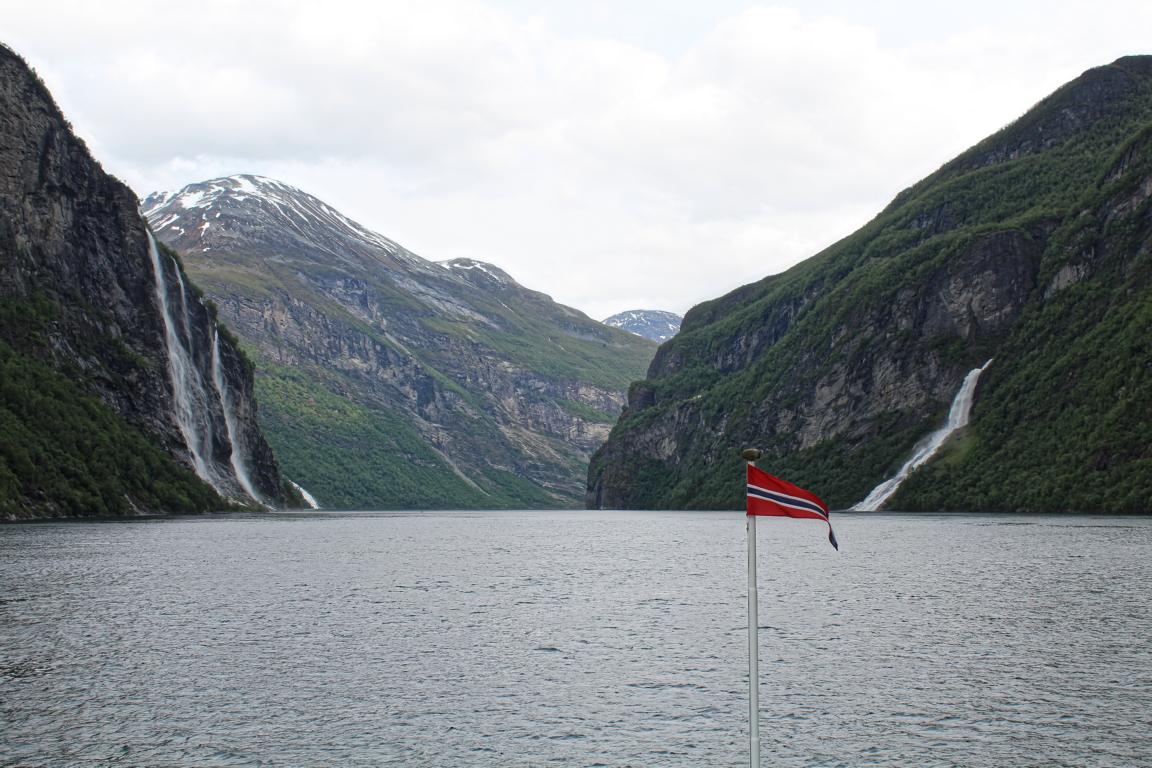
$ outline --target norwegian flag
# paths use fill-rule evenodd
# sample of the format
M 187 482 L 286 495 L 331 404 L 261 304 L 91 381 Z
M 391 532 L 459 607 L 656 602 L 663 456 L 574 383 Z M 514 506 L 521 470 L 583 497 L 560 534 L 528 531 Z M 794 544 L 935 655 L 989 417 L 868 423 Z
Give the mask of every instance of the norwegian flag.
M 784 516 L 794 518 L 808 518 L 822 520 L 828 524 L 828 538 L 833 547 L 838 550 L 838 543 L 831 527 L 827 505 L 814 494 L 777 477 L 772 476 L 749 463 L 747 467 L 747 516 Z

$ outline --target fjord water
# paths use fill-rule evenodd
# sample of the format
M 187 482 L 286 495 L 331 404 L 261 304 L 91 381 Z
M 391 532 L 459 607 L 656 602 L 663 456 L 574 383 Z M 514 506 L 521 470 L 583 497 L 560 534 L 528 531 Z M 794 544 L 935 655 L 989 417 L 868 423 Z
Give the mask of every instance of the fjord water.
M 737 766 L 746 764 L 745 554 L 743 516 L 729 513 L 496 512 L 448 513 L 273 514 L 105 523 L 42 523 L 0 527 L 0 765 Z M 761 703 L 765 766 L 1126 766 L 1152 764 L 1152 598 L 1152 522 L 1149 518 L 853 515 L 837 516 L 838 555 L 813 522 L 765 518 L 760 528 Z

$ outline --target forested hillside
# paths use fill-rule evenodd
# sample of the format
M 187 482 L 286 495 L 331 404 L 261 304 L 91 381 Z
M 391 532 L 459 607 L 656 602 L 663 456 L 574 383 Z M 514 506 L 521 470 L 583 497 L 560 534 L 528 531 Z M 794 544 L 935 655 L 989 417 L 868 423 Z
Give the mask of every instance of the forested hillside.
M 609 442 L 592 460 L 587 503 L 593 507 L 732 508 L 742 504 L 738 449 L 751 444 L 766 450 L 762 465 L 824 495 L 835 506 L 847 508 L 896 471 L 916 443 L 941 423 L 966 373 L 993 358 L 979 382 L 971 424 L 901 488 L 888 508 L 913 510 L 1146 511 L 1152 508 L 1152 450 L 1147 435 L 1152 413 L 1152 58 L 1141 55 L 1091 70 L 1049 96 L 1016 121 L 901 194 L 867 226 L 794 268 L 692 309 L 677 336 L 661 348 L 645 381 L 632 387 L 628 405 Z

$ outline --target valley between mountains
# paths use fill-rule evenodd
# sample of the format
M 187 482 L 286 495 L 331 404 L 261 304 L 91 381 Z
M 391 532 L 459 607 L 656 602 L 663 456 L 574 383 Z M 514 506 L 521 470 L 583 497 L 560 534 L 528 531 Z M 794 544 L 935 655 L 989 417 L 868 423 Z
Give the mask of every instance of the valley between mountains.
M 142 200 L 100 167 L 25 61 L 0 45 L 0 507 L 2 519 L 128 515 L 294 506 L 313 498 L 325 509 L 537 508 L 738 509 L 744 504 L 738 450 L 759 446 L 765 468 L 818 492 L 836 509 L 883 497 L 883 508 L 909 510 L 1148 513 L 1152 504 L 1152 59 L 1136 55 L 1090 70 L 897 197 L 866 226 L 791 269 L 698 305 L 684 317 L 639 309 L 598 322 L 527 287 L 493 264 L 467 259 L 430 262 L 287 183 L 249 173 L 212 179 Z
M 588 456 L 605 440 L 621 409 L 629 383 L 643 377 L 657 344 L 608 326 L 522 286 L 497 266 L 469 259 L 434 263 L 363 227 L 311 195 L 276 180 L 240 174 L 191 185 L 175 192 L 149 195 L 141 206 L 158 238 L 182 254 L 185 268 L 254 360 L 262 426 L 286 474 L 329 508 L 436 508 L 573 507 L 583 503 Z

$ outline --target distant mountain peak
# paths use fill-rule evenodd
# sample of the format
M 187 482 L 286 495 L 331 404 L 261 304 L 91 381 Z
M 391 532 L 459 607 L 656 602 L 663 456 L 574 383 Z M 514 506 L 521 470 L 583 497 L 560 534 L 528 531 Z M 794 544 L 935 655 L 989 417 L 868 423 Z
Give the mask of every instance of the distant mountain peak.
M 304 192 L 282 182 L 265 177 L 249 174 L 240 174 L 191 184 L 179 190 L 153 193 L 147 196 L 142 205 L 142 212 L 147 216 L 159 210 L 170 206 L 185 210 L 201 208 L 210 209 L 222 198 L 231 196 L 241 200 L 249 196 L 273 199 L 284 195 L 307 196 Z
M 409 263 L 427 263 L 394 242 L 354 221 L 319 199 L 285 182 L 253 174 L 238 174 L 186 185 L 177 191 L 153 192 L 142 201 L 141 209 L 158 235 L 162 233 L 178 243 L 178 249 L 205 252 L 214 247 L 213 240 L 220 236 L 230 239 L 247 236 L 267 237 L 272 232 L 328 250 L 383 252 L 389 257 Z
M 675 313 L 659 310 L 629 310 L 611 316 L 601 321 L 606 325 L 613 327 L 659 342 L 663 342 L 675 336 L 679 329 L 683 318 Z

